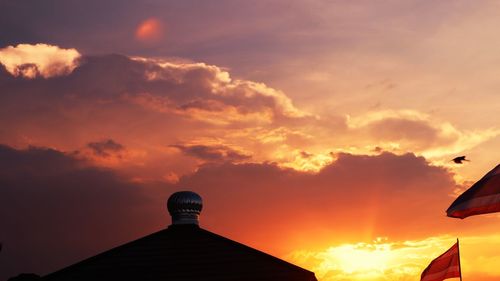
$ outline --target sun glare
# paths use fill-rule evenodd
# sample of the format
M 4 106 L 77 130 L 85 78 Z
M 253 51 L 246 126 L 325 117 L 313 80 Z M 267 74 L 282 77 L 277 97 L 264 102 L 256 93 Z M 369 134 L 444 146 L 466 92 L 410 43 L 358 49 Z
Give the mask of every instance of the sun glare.
M 384 271 L 391 258 L 391 254 L 390 245 L 386 244 L 377 245 L 363 244 L 354 245 L 349 244 L 338 247 L 329 249 L 325 254 L 325 261 L 323 264 L 326 268 L 330 268 L 336 265 L 337 266 L 347 273 L 352 273 L 357 271 L 374 272 Z M 334 260 L 336 264 L 332 264 Z
M 362 281 L 369 280 L 373 281 L 392 280 L 418 280 L 421 272 L 430 261 L 438 254 L 439 250 L 444 249 L 453 239 L 449 237 L 440 237 L 417 241 L 390 242 L 385 238 L 378 238 L 370 243 L 364 243 L 344 244 L 330 247 L 322 251 L 298 251 L 294 252 L 286 258 L 292 262 L 314 271 L 319 281 L 342 280 L 357 280 Z

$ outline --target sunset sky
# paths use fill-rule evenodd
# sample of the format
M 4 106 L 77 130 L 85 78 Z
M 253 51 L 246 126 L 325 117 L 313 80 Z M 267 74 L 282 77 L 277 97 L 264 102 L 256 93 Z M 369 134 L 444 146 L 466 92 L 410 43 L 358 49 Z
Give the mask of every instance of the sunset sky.
M 342 280 L 366 281 L 417 280 L 428 263 L 460 239 L 463 280 L 468 281 L 488 281 L 500 279 L 500 214 L 481 215 L 460 220 L 446 217 L 445 211 L 457 196 L 500 162 L 500 35 L 500 3 L 496 1 L 440 1 L 386 0 L 382 1 L 290 0 L 258 1 L 222 0 L 137 1 L 55 0 L 44 1 L 0 0 L 0 243 L 0 281 L 25 271 L 43 275 L 103 251 L 169 226 L 170 221 L 165 202 L 172 192 L 191 189 L 203 197 L 202 227 L 314 271 L 319 281 Z M 449 160 L 464 154 L 470 161 L 458 166 Z

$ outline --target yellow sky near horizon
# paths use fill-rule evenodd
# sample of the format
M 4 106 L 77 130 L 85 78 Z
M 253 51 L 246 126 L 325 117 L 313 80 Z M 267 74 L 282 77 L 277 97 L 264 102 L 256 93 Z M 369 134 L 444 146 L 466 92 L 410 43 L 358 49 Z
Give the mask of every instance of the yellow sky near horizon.
M 456 242 L 456 237 L 444 236 L 431 237 L 422 240 L 404 241 L 392 241 L 385 237 L 380 237 L 369 243 L 343 244 L 335 245 L 319 251 L 297 250 L 284 257 L 286 260 L 314 271 L 319 281 L 344 280 L 362 281 L 367 280 L 381 281 L 390 280 L 419 280 L 423 269 L 435 258 L 443 253 Z M 493 277 L 500 275 L 500 271 L 497 265 L 500 260 L 500 255 L 495 251 L 500 245 L 500 236 L 496 235 L 470 236 L 460 237 L 460 254 L 463 280 L 470 280 L 475 281 L 484 280 L 487 276 Z M 453 278 L 449 280 L 459 280 Z

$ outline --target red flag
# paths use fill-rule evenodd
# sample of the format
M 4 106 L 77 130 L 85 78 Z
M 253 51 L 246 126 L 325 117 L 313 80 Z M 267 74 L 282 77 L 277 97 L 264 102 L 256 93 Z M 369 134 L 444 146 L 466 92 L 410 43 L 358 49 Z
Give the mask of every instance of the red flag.
M 469 216 L 489 213 L 496 212 L 500 212 L 500 165 L 498 165 L 456 199 L 447 210 L 447 216 L 451 217 L 460 218 L 462 219 Z
M 461 277 L 459 250 L 458 239 L 457 243 L 453 245 L 450 249 L 432 261 L 422 273 L 421 276 L 421 281 L 440 281 L 449 278 L 457 277 Z

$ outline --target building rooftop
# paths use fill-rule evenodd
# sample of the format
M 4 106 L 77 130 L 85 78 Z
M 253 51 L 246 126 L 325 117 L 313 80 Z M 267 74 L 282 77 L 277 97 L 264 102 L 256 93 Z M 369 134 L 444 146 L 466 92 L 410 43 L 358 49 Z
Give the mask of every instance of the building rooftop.
M 316 280 L 314 273 L 265 253 L 198 227 L 198 217 L 201 211 L 201 197 L 194 193 L 187 192 L 183 194 L 174 193 L 169 200 L 168 207 L 172 217 L 172 224 L 168 228 L 107 251 L 45 276 L 41 280 L 53 281 L 62 280 L 105 280 L 109 281 L 118 280 L 122 281 L 133 280 L 149 281 L 166 280 L 186 281 L 195 280 L 199 281 L 250 280 L 268 281 L 275 280 L 302 281 L 312 281 Z

